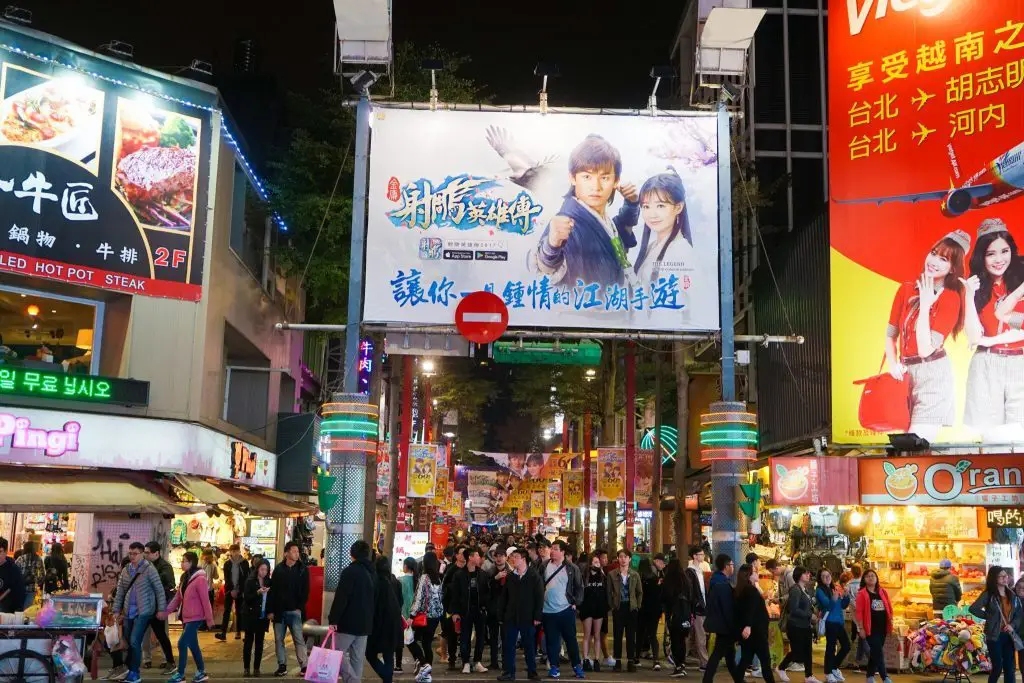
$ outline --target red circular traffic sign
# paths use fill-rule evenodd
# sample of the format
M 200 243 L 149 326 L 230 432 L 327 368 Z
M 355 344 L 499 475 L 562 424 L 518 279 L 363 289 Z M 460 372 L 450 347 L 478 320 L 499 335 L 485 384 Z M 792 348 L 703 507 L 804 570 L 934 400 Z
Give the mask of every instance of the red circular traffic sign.
M 468 295 L 458 304 L 455 314 L 455 324 L 462 336 L 472 342 L 479 344 L 487 344 L 499 339 L 504 333 L 508 326 L 509 316 L 508 310 L 502 299 L 493 293 L 485 291 L 477 291 Z

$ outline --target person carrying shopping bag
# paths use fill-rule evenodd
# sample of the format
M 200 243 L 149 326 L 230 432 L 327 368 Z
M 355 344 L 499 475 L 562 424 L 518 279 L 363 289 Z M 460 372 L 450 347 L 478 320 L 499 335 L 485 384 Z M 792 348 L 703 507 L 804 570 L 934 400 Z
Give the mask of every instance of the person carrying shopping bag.
M 1010 587 L 1011 575 L 1004 567 L 992 566 L 988 571 L 985 590 L 969 608 L 970 613 L 977 618 L 985 620 L 985 635 L 991 666 L 991 671 L 988 679 L 989 683 L 997 683 L 1002 673 L 1005 683 L 1016 683 L 1016 652 L 1024 649 L 1024 643 L 1019 635 L 1024 619 L 1024 612 L 1021 601 Z
M 824 634 L 826 638 L 825 658 L 826 683 L 842 683 L 845 679 L 840 670 L 841 664 L 849 653 L 851 648 L 845 625 L 844 610 L 849 606 L 850 598 L 827 569 L 822 569 L 819 573 L 817 581 L 816 600 L 822 612 L 821 618 L 824 622 Z
M 179 610 L 179 619 L 183 625 L 183 632 L 178 641 L 178 671 L 169 679 L 168 683 L 180 683 L 185 680 L 185 671 L 188 660 L 188 652 L 191 651 L 197 670 L 192 683 L 203 683 L 210 679 L 206 673 L 204 661 L 198 640 L 199 627 L 203 624 L 212 629 L 215 623 L 212 606 L 209 599 L 209 585 L 205 572 L 199 566 L 199 557 L 193 552 L 186 552 L 181 562 L 182 575 L 177 593 L 167 608 L 168 613 Z
M 858 632 L 867 643 L 869 652 L 869 659 L 866 671 L 866 683 L 875 683 L 876 674 L 882 677 L 884 683 L 892 683 L 886 670 L 885 643 L 888 634 L 892 631 L 893 615 L 892 603 L 887 592 L 880 584 L 877 573 L 869 568 L 863 575 L 861 585 L 857 597 L 856 616 Z

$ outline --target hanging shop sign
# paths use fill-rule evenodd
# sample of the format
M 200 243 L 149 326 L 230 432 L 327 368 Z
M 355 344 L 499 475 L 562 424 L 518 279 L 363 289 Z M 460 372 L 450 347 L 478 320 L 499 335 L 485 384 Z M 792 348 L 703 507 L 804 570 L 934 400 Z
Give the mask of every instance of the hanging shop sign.
M 563 506 L 566 510 L 578 509 L 584 505 L 584 472 L 579 470 L 567 471 L 562 474 Z
M 549 516 L 554 516 L 560 514 L 562 510 L 562 489 L 561 480 L 547 482 L 545 496 L 545 514 Z
M 987 527 L 991 528 L 1024 528 L 1024 509 L 1016 507 L 1014 508 L 990 508 L 985 510 Z
M 8 396 L 45 398 L 101 404 L 136 406 L 147 406 L 149 399 L 149 383 L 144 381 L 88 375 L 72 375 L 56 372 L 5 365 L 0 368 L 0 399 Z
M 1022 170 L 1024 115 L 1024 32 L 1018 18 L 1024 16 L 1024 0 L 922 0 L 918 2 L 832 0 L 828 1 L 828 100 L 830 228 L 832 440 L 850 445 L 888 444 L 887 433 L 910 433 L 912 423 L 929 431 L 917 434 L 934 444 L 977 442 L 997 444 L 1024 441 L 1024 432 L 1012 429 L 1013 403 L 1024 389 L 1024 376 L 1004 368 L 1018 364 L 1021 342 L 1012 336 L 997 345 L 987 340 L 1010 330 L 996 315 L 996 305 L 1008 294 L 1003 283 L 1020 281 L 1021 264 L 985 255 L 1016 251 L 1024 238 L 1024 176 Z M 981 323 L 978 334 L 967 334 L 966 315 Z M 926 302 L 919 300 L 919 286 L 932 288 Z M 969 274 L 981 287 L 960 284 Z
M 636 450 L 636 460 L 634 490 L 634 496 L 637 503 L 646 503 L 650 502 L 653 496 L 654 460 L 654 454 L 653 450 L 643 449 Z
M 774 457 L 769 460 L 772 501 L 774 505 L 846 505 L 859 503 L 858 474 L 857 458 L 824 457 Z
M 859 470 L 860 502 L 866 505 L 954 505 L 973 506 L 1024 505 L 1024 461 L 1017 455 L 978 455 L 974 456 L 935 456 L 896 458 L 861 458 L 857 459 Z
M 717 129 L 715 116 L 656 117 L 378 109 L 374 113 L 369 190 L 367 260 L 376 265 L 367 272 L 364 318 L 371 321 L 451 325 L 461 300 L 475 291 L 491 291 L 506 304 L 510 326 L 584 327 L 590 329 L 716 330 L 719 326 L 718 308 Z M 649 208 L 644 199 L 668 197 L 668 216 Z
M 38 409 L 5 407 L 0 410 L 0 465 L 52 465 L 130 470 L 148 470 L 172 474 L 184 474 L 228 480 L 242 480 L 257 486 L 271 488 L 276 484 L 277 456 L 253 445 L 197 424 L 169 420 Z
M 110 290 L 197 301 L 201 295 L 210 167 L 211 120 L 218 103 L 216 91 L 191 87 L 179 81 L 128 67 L 6 27 L 0 29 L 0 118 L 0 248 L 0 270 Z
M 625 478 L 625 448 L 607 448 L 598 450 L 597 465 L 597 493 L 599 502 L 618 501 L 625 501 L 625 488 L 627 484 Z
M 428 444 L 411 444 L 409 448 L 409 464 L 408 497 L 413 498 L 434 498 L 437 469 L 435 446 Z

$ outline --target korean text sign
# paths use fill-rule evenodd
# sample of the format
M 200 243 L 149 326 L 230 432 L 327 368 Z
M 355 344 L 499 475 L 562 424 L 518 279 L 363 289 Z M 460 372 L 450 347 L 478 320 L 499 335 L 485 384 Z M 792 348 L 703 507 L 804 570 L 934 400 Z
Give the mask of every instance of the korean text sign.
M 1011 407 L 1024 390 L 1024 375 L 1012 370 L 1024 363 L 1020 333 L 1014 330 L 1015 290 L 1024 280 L 1018 253 L 1024 230 L 1024 0 L 942 0 L 903 2 L 832 0 L 829 4 L 829 87 L 833 436 L 837 443 L 886 444 L 886 435 L 871 428 L 887 422 L 859 418 L 862 386 L 853 382 L 885 372 L 905 379 L 911 412 L 909 429 L 933 443 L 975 441 L 998 443 L 1024 440 L 1024 416 Z
M 0 270 L 142 295 L 198 300 L 201 294 L 210 156 L 211 110 L 217 106 L 216 93 L 138 71 L 86 53 L 74 51 L 11 28 L 0 28 L 0 44 L 18 46 L 23 52 L 0 52 L 0 235 Z M 162 96 L 143 95 L 136 88 L 159 92 Z
M 661 117 L 400 110 L 377 108 L 373 119 L 364 318 L 371 321 L 452 324 L 458 302 L 471 291 L 490 290 L 506 301 L 512 326 L 580 327 L 610 329 L 718 330 L 717 132 L 713 116 Z

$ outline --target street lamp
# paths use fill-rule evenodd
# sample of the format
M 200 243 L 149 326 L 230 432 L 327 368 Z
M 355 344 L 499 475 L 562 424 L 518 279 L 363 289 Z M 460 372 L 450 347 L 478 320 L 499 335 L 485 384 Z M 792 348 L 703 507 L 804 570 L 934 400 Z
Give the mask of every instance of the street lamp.
M 423 361 L 422 361 L 420 365 L 422 374 L 428 377 L 433 376 L 435 373 L 436 366 L 433 360 L 428 359 Z

